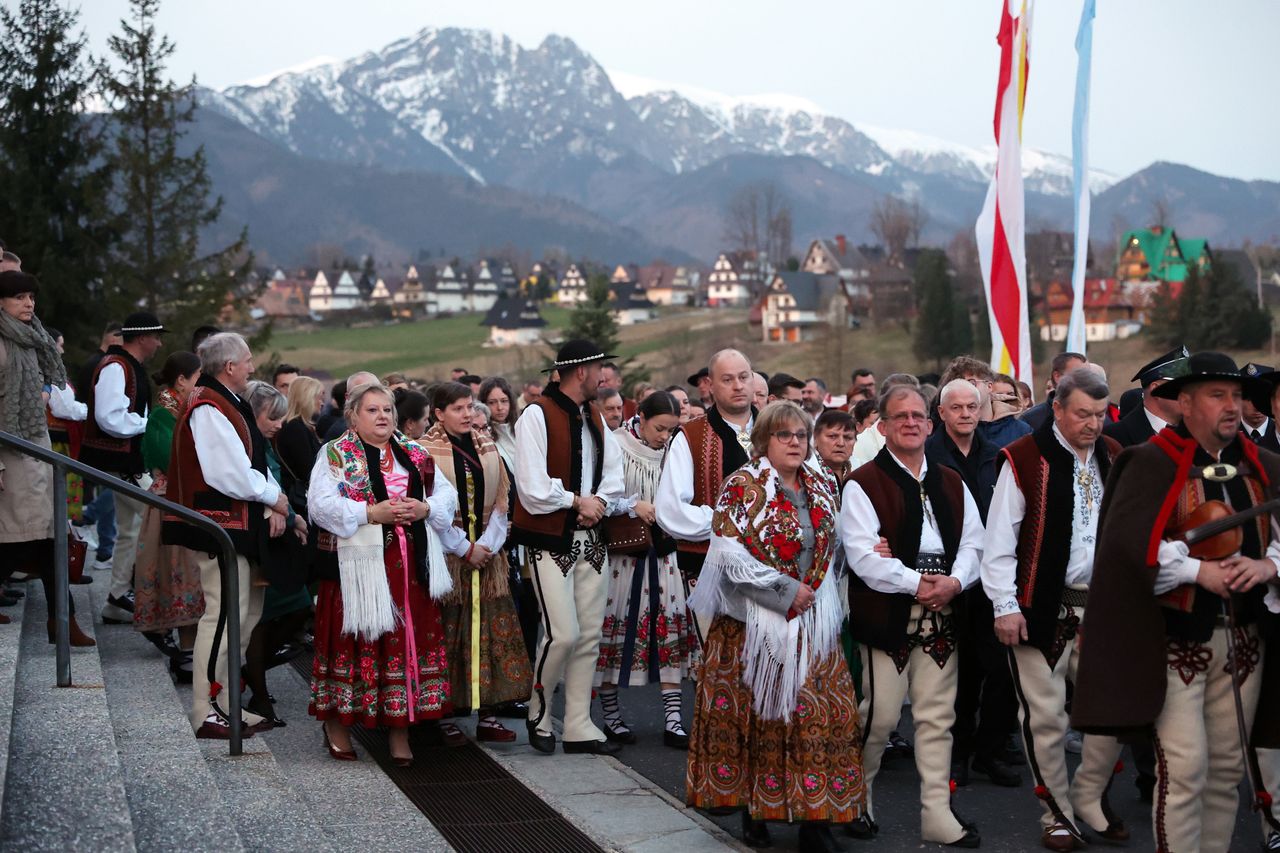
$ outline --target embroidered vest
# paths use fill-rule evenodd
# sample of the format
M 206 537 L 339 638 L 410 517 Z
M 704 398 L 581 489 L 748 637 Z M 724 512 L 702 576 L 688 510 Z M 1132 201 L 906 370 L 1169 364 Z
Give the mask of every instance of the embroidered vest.
M 855 574 L 851 574 L 849 590 L 850 609 L 849 626 L 853 639 L 890 653 L 901 652 L 907 645 L 910 613 L 914 598 L 909 594 L 880 592 L 872 589 Z M 919 530 L 914 531 L 914 542 L 906 541 L 911 534 L 903 529 L 906 509 L 903 487 L 890 476 L 876 460 L 855 469 L 848 480 L 858 483 L 872 504 L 880 523 L 879 534 L 888 541 L 891 552 L 911 568 L 919 551 Z M 935 471 L 941 476 L 940 489 L 950 511 L 951 523 L 939 526 L 948 563 L 958 551 L 964 516 L 964 484 L 958 473 L 944 465 L 929 468 L 930 475 Z M 929 501 L 935 505 L 938 501 L 932 493 Z M 887 456 L 887 450 L 881 450 L 881 456 Z
M 143 416 L 147 414 L 151 393 L 151 387 L 142 365 L 120 346 L 112 346 L 94 368 L 91 380 L 85 392 L 88 410 L 81 447 L 80 461 L 110 473 L 137 475 L 144 473 L 145 469 L 141 451 L 143 433 L 127 438 L 119 438 L 108 434 L 99 427 L 96 420 L 96 385 L 103 368 L 116 363 L 124 369 L 125 393 L 129 400 L 129 411 Z
M 574 414 L 574 404 L 553 385 L 549 385 L 546 394 L 531 404 L 542 410 L 547 434 L 546 470 L 549 478 L 558 479 L 572 494 L 580 494 L 582 457 L 581 416 Z M 577 525 L 576 513 L 570 509 L 562 509 L 544 514 L 533 513 L 524 506 L 517 487 L 511 534 L 514 543 L 561 554 L 569 552 Z M 589 407 L 588 429 L 594 445 L 591 492 L 598 489 L 602 476 L 604 447 L 603 432 L 607 428 L 598 407 L 592 402 Z
M 1046 651 L 1053 645 L 1070 552 L 1075 504 L 1074 469 L 1070 454 L 1056 439 L 1050 423 L 1004 447 L 997 459 L 997 467 L 1008 463 L 1025 501 L 1025 512 L 1020 526 L 1017 547 L 1016 596 L 1027 623 L 1029 644 Z M 1114 439 L 1103 436 L 1093 450 L 1104 483 L 1112 463 L 1122 448 Z
M 168 499 L 207 517 L 228 532 L 238 554 L 254 559 L 258 557 L 258 539 L 264 519 L 264 508 L 259 504 L 232 498 L 216 490 L 207 483 L 197 455 L 190 418 L 198 408 L 213 406 L 232 424 L 254 469 L 266 476 L 265 440 L 227 393 L 215 381 L 201 377 L 175 427 L 168 477 Z M 162 517 L 162 533 L 165 544 L 178 545 L 197 552 L 217 553 L 219 548 L 211 535 L 166 512 Z

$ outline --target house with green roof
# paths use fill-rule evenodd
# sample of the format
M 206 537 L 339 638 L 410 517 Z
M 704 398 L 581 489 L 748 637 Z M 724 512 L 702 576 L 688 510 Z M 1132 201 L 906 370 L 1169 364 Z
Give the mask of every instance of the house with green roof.
M 1160 281 L 1179 284 L 1186 280 L 1190 265 L 1202 272 L 1206 272 L 1212 262 L 1208 241 L 1202 238 L 1180 239 L 1173 228 L 1154 226 L 1146 229 L 1137 229 L 1126 232 L 1119 246 L 1116 276 L 1121 282 L 1138 281 Z

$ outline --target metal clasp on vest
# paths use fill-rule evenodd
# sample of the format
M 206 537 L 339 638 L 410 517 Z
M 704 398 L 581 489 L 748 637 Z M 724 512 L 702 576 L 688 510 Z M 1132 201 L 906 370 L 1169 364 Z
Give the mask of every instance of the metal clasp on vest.
M 1202 475 L 1205 480 L 1216 482 L 1225 482 L 1235 478 L 1238 474 L 1238 470 L 1234 465 L 1223 463 L 1218 463 L 1206 466 L 1202 469 Z

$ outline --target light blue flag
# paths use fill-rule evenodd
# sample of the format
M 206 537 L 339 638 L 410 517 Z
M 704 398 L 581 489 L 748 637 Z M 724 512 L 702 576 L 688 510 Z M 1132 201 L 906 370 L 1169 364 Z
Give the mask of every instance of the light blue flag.
M 1078 63 L 1072 132 L 1075 249 L 1072 279 L 1073 301 L 1066 343 L 1066 350 L 1085 354 L 1086 343 L 1084 305 L 1085 280 L 1087 263 L 1091 197 L 1088 182 L 1088 154 L 1087 147 L 1093 22 L 1096 0 L 1085 0 L 1076 40 Z

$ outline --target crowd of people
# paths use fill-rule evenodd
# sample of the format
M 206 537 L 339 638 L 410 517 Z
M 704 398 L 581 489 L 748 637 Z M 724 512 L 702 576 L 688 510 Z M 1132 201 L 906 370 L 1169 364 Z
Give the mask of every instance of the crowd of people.
M 1093 837 L 1124 844 L 1130 832 L 1107 802 L 1122 746 L 1130 746 L 1160 851 L 1226 851 L 1236 822 L 1236 787 L 1248 768 L 1269 849 L 1280 849 L 1267 791 L 1280 793 L 1279 681 L 1264 650 L 1280 609 L 1280 528 L 1264 511 L 1280 476 L 1273 404 L 1280 403 L 1280 371 L 1213 353 L 1169 352 L 1143 367 L 1116 405 L 1103 368 L 1072 352 L 1056 355 L 1042 403 L 1025 384 L 968 355 L 955 358 L 940 376 L 855 370 L 842 397 L 821 378 L 759 373 L 740 351 L 720 350 L 682 386 L 626 385 L 613 356 L 586 339 L 564 342 L 542 377 L 481 377 L 459 367 L 438 383 L 359 371 L 330 387 L 286 363 L 257 380 L 252 350 L 240 334 L 203 326 L 186 349 L 153 366 L 168 333 L 158 317 L 141 311 L 105 328 L 99 351 L 71 378 L 62 361 L 60 335 L 36 318 L 39 281 L 15 268 L 0 271 L 0 429 L 63 452 L 214 520 L 235 543 L 240 600 L 228 602 L 210 535 L 110 490 L 69 482 L 69 507 L 92 568 L 111 572 L 102 622 L 131 624 L 165 655 L 173 679 L 193 684 L 190 722 L 197 738 L 228 738 L 226 619 L 232 607 L 240 615 L 246 736 L 283 725 L 266 679 L 273 665 L 312 652 L 310 711 L 334 760 L 357 761 L 351 727 L 386 727 L 394 762 L 411 766 L 410 725 L 446 746 L 469 742 L 455 719 L 474 714 L 476 741 L 513 742 L 521 719 L 532 749 L 611 756 L 635 740 L 625 688 L 659 683 L 666 747 L 687 751 L 687 802 L 715 814 L 741 813 L 746 844 L 768 846 L 770 822 L 799 822 L 802 850 L 840 850 L 832 827 L 861 840 L 879 836 L 878 814 L 913 806 L 874 797 L 886 752 L 913 754 L 920 781 L 920 839 L 947 846 L 979 847 L 980 829 L 952 809 L 952 793 L 975 773 L 1000 786 L 1029 785 L 1047 850 L 1076 850 Z M 24 594 L 16 579 L 38 577 L 53 597 L 51 520 L 50 467 L 0 447 L 0 570 L 10 577 L 2 604 Z M 551 723 L 551 693 L 559 686 L 565 706 L 559 736 Z M 915 744 L 897 732 L 909 700 Z M 682 682 L 697 682 L 692 714 L 684 707 Z M 72 619 L 72 644 L 94 645 Z M 1080 752 L 1079 768 L 1069 775 L 1066 751 Z

